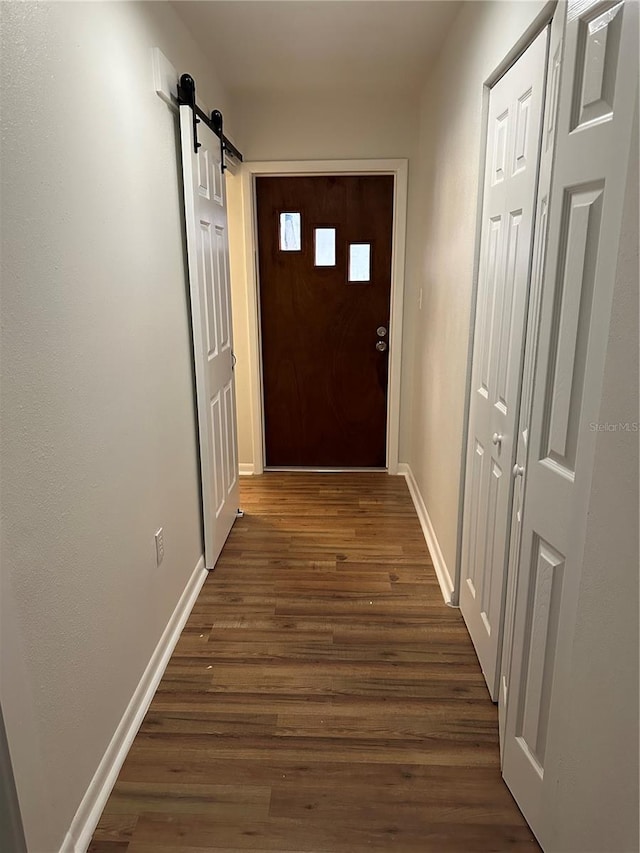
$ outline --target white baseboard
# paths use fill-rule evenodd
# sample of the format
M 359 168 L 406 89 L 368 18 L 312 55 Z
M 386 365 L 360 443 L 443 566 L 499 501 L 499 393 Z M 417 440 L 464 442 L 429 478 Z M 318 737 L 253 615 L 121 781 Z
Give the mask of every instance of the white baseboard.
M 60 853 L 85 853 L 116 780 L 119 772 L 146 713 L 182 631 L 208 573 L 202 556 L 192 574 L 137 686 L 127 708 L 87 789 L 60 849 Z
M 250 476 L 255 474 L 253 463 L 239 463 L 239 476 Z
M 433 563 L 435 572 L 446 604 L 451 606 L 454 587 L 450 572 L 447 567 L 431 520 L 428 513 L 422 496 L 410 466 L 406 463 L 398 463 L 398 474 L 405 477 L 422 529 Z

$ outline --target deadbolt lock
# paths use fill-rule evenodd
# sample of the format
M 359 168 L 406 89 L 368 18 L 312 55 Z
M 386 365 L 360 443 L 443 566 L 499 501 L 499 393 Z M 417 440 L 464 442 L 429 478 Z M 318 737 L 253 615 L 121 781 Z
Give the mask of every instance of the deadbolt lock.
M 384 337 L 387 333 L 387 329 L 383 326 L 379 326 L 376 331 L 376 334 L 380 337 Z

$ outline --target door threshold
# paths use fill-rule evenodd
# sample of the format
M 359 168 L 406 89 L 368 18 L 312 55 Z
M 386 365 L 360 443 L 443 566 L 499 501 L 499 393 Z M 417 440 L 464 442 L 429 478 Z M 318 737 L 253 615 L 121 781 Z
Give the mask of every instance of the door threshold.
M 264 469 L 265 473 L 274 472 L 291 472 L 314 473 L 379 473 L 388 471 L 387 467 L 324 467 L 302 466 L 266 466 Z

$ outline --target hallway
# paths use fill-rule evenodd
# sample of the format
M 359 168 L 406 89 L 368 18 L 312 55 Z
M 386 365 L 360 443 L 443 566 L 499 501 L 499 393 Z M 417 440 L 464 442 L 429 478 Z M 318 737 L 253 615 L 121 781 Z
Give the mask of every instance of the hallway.
M 110 797 L 89 849 L 93 853 L 195 853 L 199 850 L 352 853 L 365 850 L 426 851 L 495 851 L 540 849 L 500 777 L 496 708 L 490 701 L 471 641 L 458 611 L 445 607 L 404 478 L 375 473 L 351 474 L 273 473 L 241 480 L 243 516 L 235 525 L 214 573 L 206 581 Z

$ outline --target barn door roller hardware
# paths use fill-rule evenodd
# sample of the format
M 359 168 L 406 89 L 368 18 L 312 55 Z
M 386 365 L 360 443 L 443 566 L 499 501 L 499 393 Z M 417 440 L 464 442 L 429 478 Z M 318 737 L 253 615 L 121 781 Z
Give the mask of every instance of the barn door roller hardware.
M 196 89 L 194 79 L 188 74 L 182 74 L 178 86 L 178 101 L 180 105 L 188 105 L 192 110 L 193 122 L 194 150 L 196 154 L 201 145 L 198 141 L 197 126 L 202 120 L 219 138 L 221 146 L 221 168 L 224 173 L 225 167 L 225 152 L 238 161 L 243 162 L 243 156 L 233 144 L 224 136 L 223 127 L 223 116 L 219 110 L 214 110 L 209 117 L 196 103 Z

